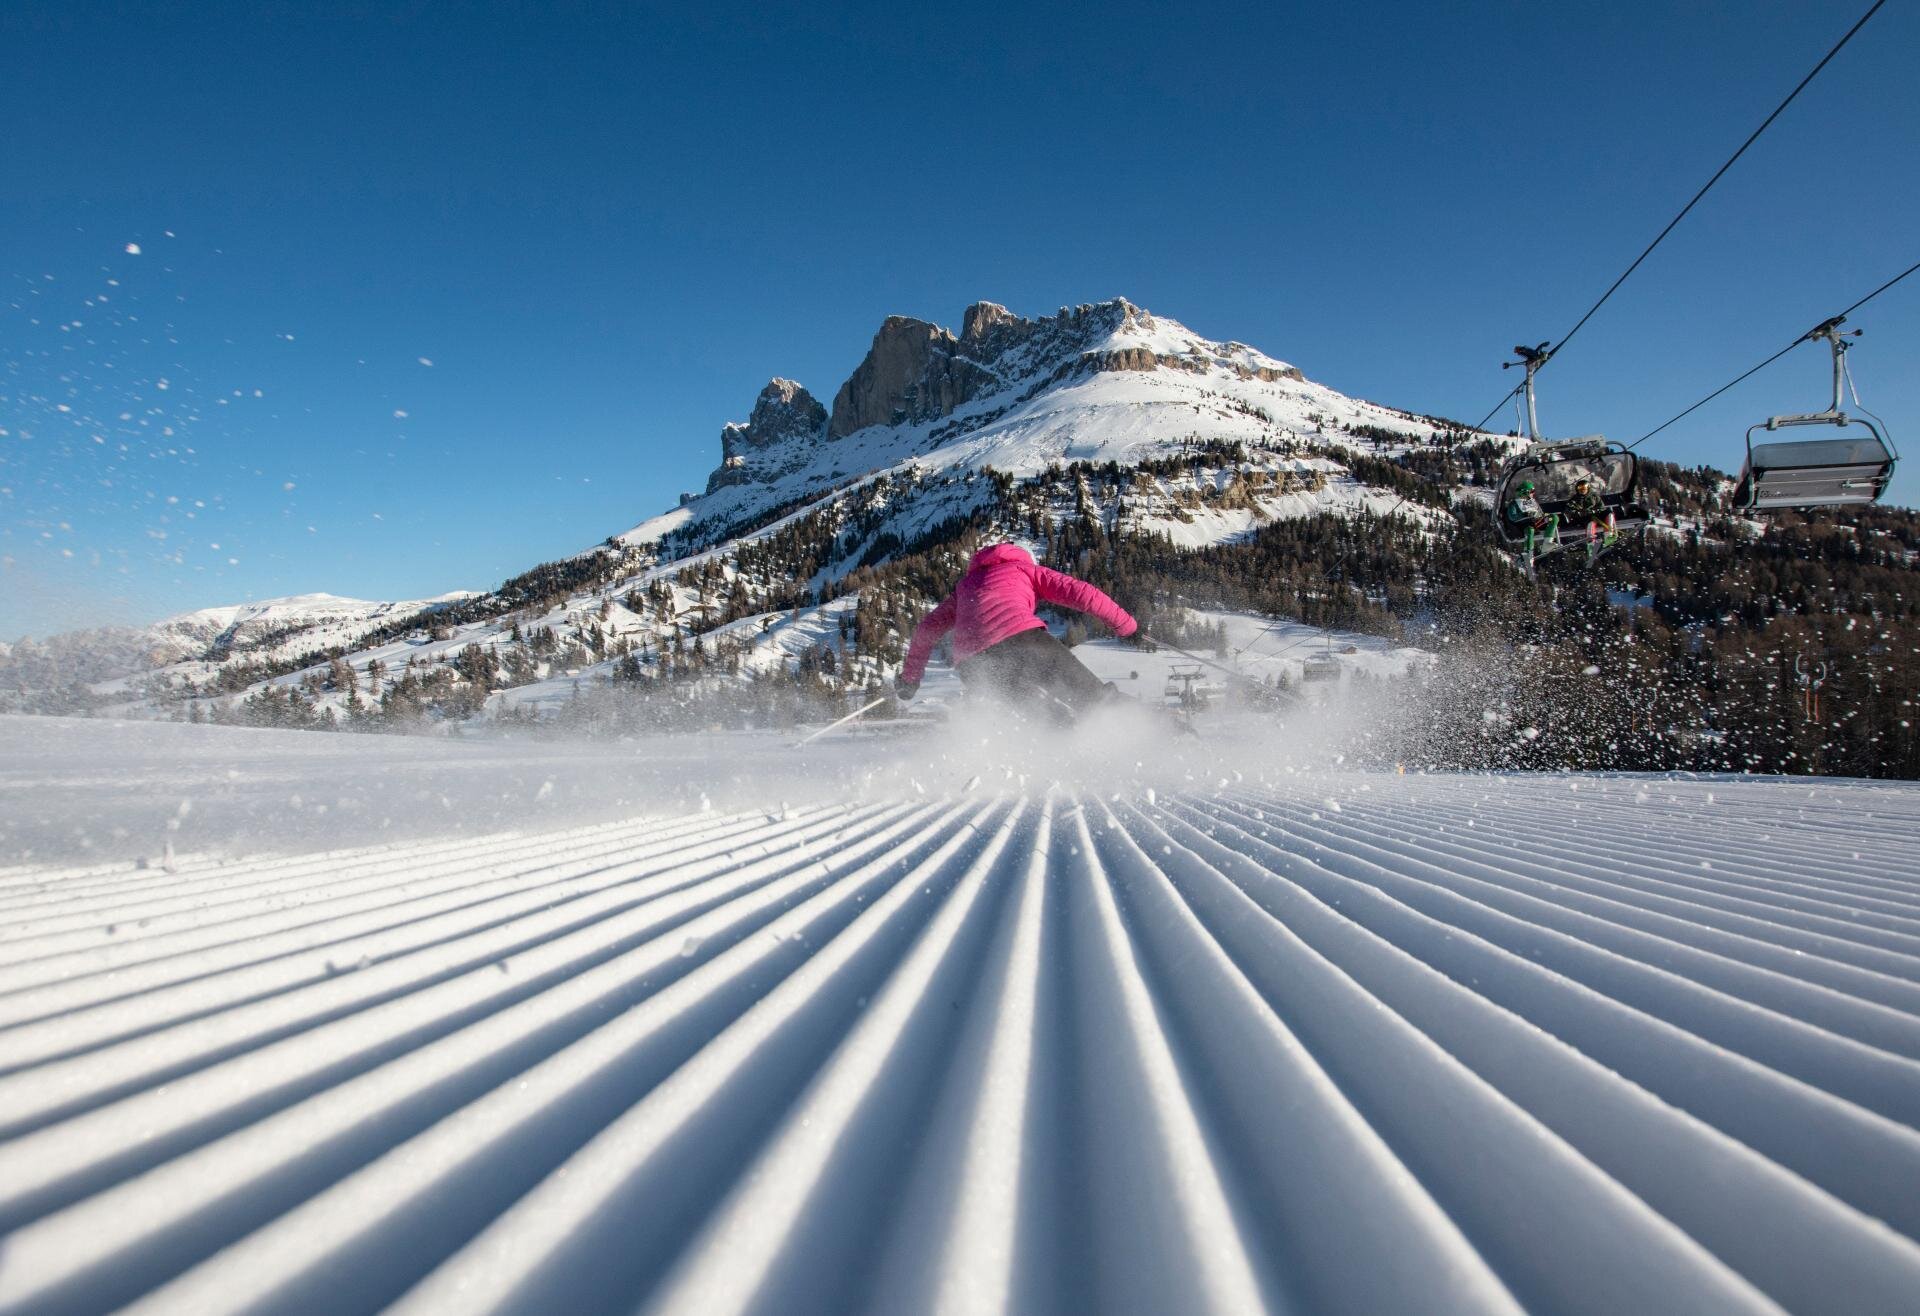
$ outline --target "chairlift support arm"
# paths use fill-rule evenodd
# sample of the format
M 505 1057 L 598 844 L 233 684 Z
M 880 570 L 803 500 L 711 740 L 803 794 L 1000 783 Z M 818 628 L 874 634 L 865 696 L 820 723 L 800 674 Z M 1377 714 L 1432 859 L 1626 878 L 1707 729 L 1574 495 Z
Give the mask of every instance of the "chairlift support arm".
M 1517 365 L 1525 367 L 1522 391 L 1525 401 L 1527 433 L 1526 437 L 1530 443 L 1541 441 L 1537 418 L 1536 399 L 1534 380 L 1535 374 L 1551 357 L 1547 341 L 1530 348 L 1524 345 L 1517 345 L 1513 350 L 1520 359 L 1502 363 L 1503 370 Z
M 1842 332 L 1839 327 L 1847 317 L 1840 315 L 1831 318 L 1808 332 L 1802 341 L 1824 341 L 1829 344 L 1832 360 L 1832 396 L 1829 408 L 1823 412 L 1782 415 L 1769 418 L 1766 424 L 1768 430 L 1800 424 L 1832 423 L 1847 424 L 1849 419 L 1843 409 L 1846 378 L 1845 354 L 1853 344 L 1848 340 L 1862 336 L 1863 331 Z

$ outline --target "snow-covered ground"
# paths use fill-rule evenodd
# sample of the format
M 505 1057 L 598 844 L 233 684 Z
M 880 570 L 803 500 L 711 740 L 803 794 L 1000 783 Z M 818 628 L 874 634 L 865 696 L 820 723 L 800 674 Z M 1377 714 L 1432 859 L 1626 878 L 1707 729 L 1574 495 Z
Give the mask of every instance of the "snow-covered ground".
M 1189 650 L 1197 656 L 1217 662 L 1248 679 L 1266 683 L 1277 675 L 1292 683 L 1302 681 L 1304 665 L 1312 659 L 1339 680 L 1356 673 L 1382 679 L 1406 676 L 1410 668 L 1429 666 L 1437 657 L 1432 651 L 1393 643 L 1383 637 L 1311 626 L 1291 620 L 1223 610 L 1189 609 L 1185 614 L 1195 623 L 1226 628 L 1226 650 Z M 1110 681 L 1121 664 L 1107 655 L 1138 655 L 1139 651 L 1122 642 L 1105 640 L 1075 648 L 1078 657 Z M 1164 648 L 1148 657 L 1155 669 L 1174 669 L 1188 664 L 1187 658 Z M 1129 669 L 1140 667 L 1140 662 L 1129 662 Z
M 190 725 L 0 715 L 0 864 L 108 860 L 160 864 L 168 852 L 232 859 L 261 852 L 556 826 L 638 814 L 675 815 L 691 810 L 741 808 L 767 801 L 840 802 L 857 796 L 875 774 L 870 747 L 828 741 L 802 765 L 782 741 L 758 735 L 681 735 L 589 744 L 510 736 L 478 738 L 333 734 Z
M 1912 1311 L 1920 1265 L 1920 786 L 1840 781 L 1359 774 L 1231 736 L 1148 749 L 1133 735 L 1053 753 L 968 719 L 916 736 L 575 748 L 0 719 L 0 819 L 44 848 L 0 876 L 0 1310 L 167 1311 L 764 1310 Z

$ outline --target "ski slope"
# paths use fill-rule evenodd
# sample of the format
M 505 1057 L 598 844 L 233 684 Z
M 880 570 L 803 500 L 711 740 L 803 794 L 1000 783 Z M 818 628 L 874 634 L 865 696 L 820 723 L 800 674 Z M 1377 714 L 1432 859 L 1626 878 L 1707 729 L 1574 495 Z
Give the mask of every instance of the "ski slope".
M 521 1311 L 1913 1311 L 1920 1273 L 1920 787 L 1862 783 L 1257 771 L 1181 786 L 927 771 L 848 802 L 700 811 L 272 854 L 209 850 L 162 867 L 14 865 L 0 878 L 0 1311 Z

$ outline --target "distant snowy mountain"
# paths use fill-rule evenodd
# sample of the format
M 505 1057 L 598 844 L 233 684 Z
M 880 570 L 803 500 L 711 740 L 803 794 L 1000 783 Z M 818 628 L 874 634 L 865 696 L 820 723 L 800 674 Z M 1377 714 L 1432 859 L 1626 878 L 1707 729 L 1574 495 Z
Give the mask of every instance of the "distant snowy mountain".
M 25 639 L 13 645 L 0 645 L 0 691 L 26 697 L 77 683 L 110 693 L 137 690 L 144 678 L 186 664 L 216 664 L 239 655 L 262 661 L 352 644 L 377 627 L 396 618 L 418 616 L 475 596 L 472 591 L 460 591 L 425 600 L 380 603 L 317 593 L 202 609 L 170 617 L 146 627 L 113 627 L 65 633 L 43 640 Z
M 151 628 L 157 635 L 187 644 L 228 649 L 260 645 L 277 637 L 298 638 L 303 641 L 349 643 L 382 621 L 475 597 L 473 591 L 456 591 L 425 600 L 381 602 L 347 598 L 326 593 L 312 593 L 198 610 L 168 618 Z

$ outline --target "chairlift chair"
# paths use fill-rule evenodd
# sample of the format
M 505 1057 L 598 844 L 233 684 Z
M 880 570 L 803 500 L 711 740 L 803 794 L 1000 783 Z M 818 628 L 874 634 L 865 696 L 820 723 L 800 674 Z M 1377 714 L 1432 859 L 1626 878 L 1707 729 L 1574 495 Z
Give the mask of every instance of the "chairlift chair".
M 1542 515 L 1556 519 L 1556 540 L 1562 545 L 1588 540 L 1594 519 L 1569 514 L 1578 483 L 1588 480 L 1599 495 L 1609 536 L 1646 525 L 1650 515 L 1637 496 L 1638 461 L 1633 453 L 1621 445 L 1595 435 L 1553 442 L 1540 438 L 1533 376 L 1551 356 L 1543 343 L 1536 348 L 1515 347 L 1520 360 L 1503 364 L 1503 368 L 1520 365 L 1526 370 L 1521 390 L 1528 447 L 1506 463 L 1501 472 L 1495 504 L 1495 520 L 1503 549 L 1524 554 L 1538 538 L 1529 525 L 1510 522 L 1505 514 L 1523 484 L 1530 484 Z
M 1329 654 L 1313 654 L 1302 658 L 1302 678 L 1307 684 L 1339 680 L 1341 667 L 1338 659 Z
M 1746 431 L 1747 457 L 1733 500 L 1739 511 L 1757 512 L 1781 508 L 1863 505 L 1878 501 L 1888 485 L 1898 458 L 1883 428 L 1864 417 L 1842 411 L 1843 391 L 1853 383 L 1844 356 L 1861 331 L 1840 332 L 1843 316 L 1829 320 L 1808 333 L 1808 340 L 1825 340 L 1830 346 L 1834 370 L 1831 407 L 1821 412 L 1773 416 Z M 1755 430 L 1775 431 L 1810 426 L 1865 430 L 1865 434 L 1754 444 Z M 1860 406 L 1856 390 L 1852 400 Z
M 1167 701 L 1185 709 L 1203 708 L 1208 703 L 1211 689 L 1205 682 L 1201 663 L 1174 664 L 1169 670 L 1164 684 L 1164 696 Z
M 1545 515 L 1561 517 L 1557 537 L 1564 544 L 1586 540 L 1588 533 L 1586 521 L 1567 515 L 1578 484 L 1583 480 L 1590 481 L 1615 531 L 1644 526 L 1650 515 L 1637 496 L 1638 458 L 1618 443 L 1594 436 L 1551 443 L 1536 443 L 1510 461 L 1503 470 L 1497 496 L 1497 524 L 1504 545 L 1512 550 L 1525 547 L 1528 527 L 1510 522 L 1503 511 L 1517 496 L 1521 484 L 1532 483 L 1534 497 Z
M 1332 652 L 1330 632 L 1322 630 L 1323 652 L 1306 654 L 1302 660 L 1302 683 L 1311 684 L 1339 680 L 1341 673 L 1341 664 Z

